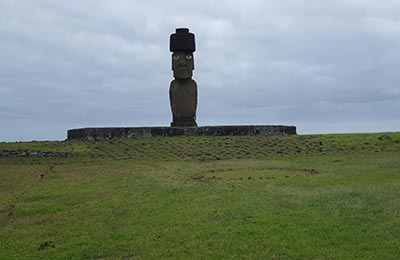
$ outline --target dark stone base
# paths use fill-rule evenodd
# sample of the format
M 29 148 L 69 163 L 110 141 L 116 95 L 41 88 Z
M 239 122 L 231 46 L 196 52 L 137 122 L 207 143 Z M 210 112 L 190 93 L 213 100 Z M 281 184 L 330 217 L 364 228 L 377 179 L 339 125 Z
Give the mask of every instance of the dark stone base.
M 197 127 L 197 124 L 195 120 L 187 120 L 185 121 L 175 121 L 171 122 L 171 127 Z
M 191 127 L 124 127 L 102 128 L 85 128 L 68 130 L 67 137 L 68 140 L 111 140 L 119 138 L 133 138 L 154 137 L 177 136 L 228 136 L 251 135 L 291 135 L 296 134 L 296 126 L 270 125 L 232 125 L 230 126 L 213 126 Z

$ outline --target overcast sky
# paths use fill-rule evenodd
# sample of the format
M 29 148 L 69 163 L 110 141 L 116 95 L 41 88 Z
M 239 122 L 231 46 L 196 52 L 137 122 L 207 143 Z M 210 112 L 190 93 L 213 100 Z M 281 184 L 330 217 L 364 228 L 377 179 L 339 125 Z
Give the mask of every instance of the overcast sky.
M 171 119 L 168 91 L 172 76 L 168 37 L 178 27 L 188 27 L 196 36 L 195 69 L 193 78 L 197 81 L 199 93 L 197 120 L 199 125 L 250 124 L 277 124 L 296 125 L 299 133 L 327 133 L 400 131 L 400 0 L 222 0 L 180 1 L 90 0 L 0 0 L 0 141 L 65 140 L 67 129 L 86 127 L 109 126 L 169 126 Z

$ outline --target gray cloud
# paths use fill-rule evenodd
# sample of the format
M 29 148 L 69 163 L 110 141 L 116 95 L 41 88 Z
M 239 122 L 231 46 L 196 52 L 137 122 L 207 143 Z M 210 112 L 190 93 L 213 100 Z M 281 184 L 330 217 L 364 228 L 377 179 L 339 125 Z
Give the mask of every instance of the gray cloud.
M 199 86 L 198 123 L 202 125 L 213 124 L 296 124 L 300 133 L 399 131 L 400 125 L 396 111 L 400 110 L 400 58 L 400 2 L 391 0 L 380 3 L 373 1 L 300 1 L 296 0 L 274 1 L 251 0 L 247 1 L 139 1 L 78 1 L 58 2 L 47 0 L 23 1 L 3 0 L 0 4 L 0 113 L 0 140 L 64 139 L 68 128 L 95 126 L 124 126 L 169 125 L 171 116 L 169 110 L 168 89 L 172 76 L 168 46 L 169 35 L 178 27 L 186 26 L 196 33 L 197 47 L 194 76 Z

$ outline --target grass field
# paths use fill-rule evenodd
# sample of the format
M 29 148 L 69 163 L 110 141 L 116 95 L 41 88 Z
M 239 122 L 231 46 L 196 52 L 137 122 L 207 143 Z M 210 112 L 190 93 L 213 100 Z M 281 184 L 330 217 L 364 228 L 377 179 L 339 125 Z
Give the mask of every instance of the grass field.
M 0 259 L 281 259 L 400 259 L 400 133 L 366 134 L 222 137 L 191 137 L 124 139 L 106 142 L 48 142 L 0 143 L 0 150 L 63 152 L 74 156 L 68 157 L 0 157 Z

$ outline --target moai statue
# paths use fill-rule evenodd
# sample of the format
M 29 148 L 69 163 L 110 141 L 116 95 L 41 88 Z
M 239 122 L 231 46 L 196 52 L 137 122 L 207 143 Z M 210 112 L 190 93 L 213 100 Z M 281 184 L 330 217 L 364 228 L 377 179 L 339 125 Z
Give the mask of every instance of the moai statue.
M 173 74 L 175 79 L 171 82 L 169 91 L 170 97 L 170 102 L 173 118 L 172 127 L 182 127 L 197 126 L 196 120 L 197 98 L 197 84 L 192 78 L 194 67 L 194 59 L 193 52 L 195 52 L 195 38 L 194 34 L 189 32 L 189 29 L 185 28 L 177 28 L 175 33 L 170 35 L 170 50 L 172 52 L 172 66 Z

